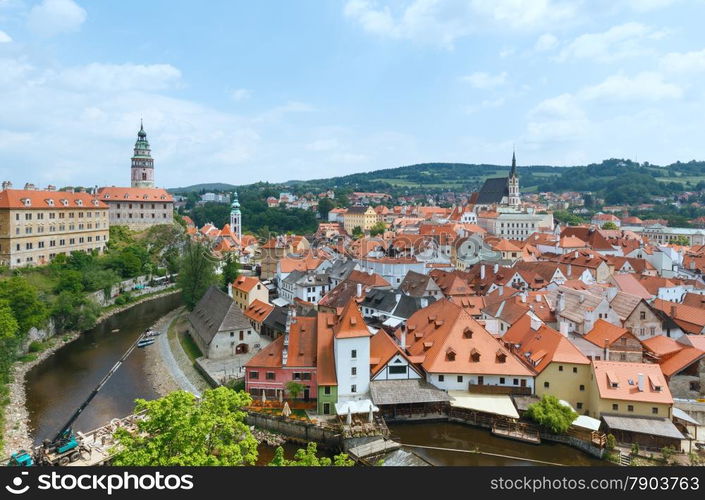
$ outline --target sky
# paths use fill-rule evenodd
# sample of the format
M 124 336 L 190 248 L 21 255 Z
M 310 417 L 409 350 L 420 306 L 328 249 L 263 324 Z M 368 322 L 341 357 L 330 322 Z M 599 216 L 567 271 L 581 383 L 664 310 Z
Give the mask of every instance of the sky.
M 0 0 L 0 179 L 19 185 L 128 185 L 130 156 L 142 118 L 155 160 L 157 186 L 172 187 L 208 182 L 243 183 L 319 178 L 424 162 L 509 163 L 515 147 L 519 165 L 577 165 L 615 157 L 659 164 L 705 158 L 705 0 L 299 0 L 295 1 L 183 0 Z

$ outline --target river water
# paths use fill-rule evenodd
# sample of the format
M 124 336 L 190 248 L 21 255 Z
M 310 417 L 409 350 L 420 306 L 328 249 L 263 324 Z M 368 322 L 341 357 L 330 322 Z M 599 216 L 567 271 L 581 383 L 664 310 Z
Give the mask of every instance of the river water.
M 62 348 L 30 371 L 26 377 L 27 408 L 29 413 L 32 436 L 36 443 L 54 436 L 139 335 L 161 317 L 181 304 L 180 294 L 173 294 L 136 305 L 107 319 Z M 83 412 L 74 425 L 76 431 L 88 431 L 108 423 L 112 418 L 121 417 L 133 412 L 135 398 L 153 399 L 157 397 L 145 373 L 145 349 L 136 349 Z
M 29 372 L 26 378 L 26 395 L 32 435 L 36 443 L 53 437 L 109 370 L 141 333 L 168 312 L 181 305 L 179 295 L 171 295 L 140 304 L 109 318 L 61 349 Z M 576 449 L 561 444 L 545 443 L 539 446 L 495 437 L 486 430 L 453 423 L 435 422 L 410 424 L 390 424 L 393 438 L 402 443 L 446 448 L 471 449 L 478 446 L 482 451 L 572 465 L 605 465 L 605 462 L 594 459 Z M 104 387 L 74 424 L 74 430 L 85 432 L 103 425 L 114 418 L 128 415 L 133 411 L 135 398 L 152 399 L 158 397 L 147 378 L 145 368 L 146 358 L 144 349 L 136 349 Z M 409 448 L 434 465 L 532 465 L 528 461 L 446 451 Z M 274 450 L 261 444 L 258 465 L 264 465 L 271 460 Z M 287 443 L 284 447 L 286 456 L 291 458 L 297 448 L 302 446 Z

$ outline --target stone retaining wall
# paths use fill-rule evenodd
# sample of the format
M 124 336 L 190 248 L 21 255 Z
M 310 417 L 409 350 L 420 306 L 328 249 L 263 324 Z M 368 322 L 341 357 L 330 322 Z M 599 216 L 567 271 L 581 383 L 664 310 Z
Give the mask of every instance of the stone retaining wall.
M 256 412 L 248 412 L 246 420 L 247 424 L 273 432 L 282 434 L 288 437 L 305 442 L 315 442 L 320 444 L 331 450 L 336 451 L 342 449 L 343 440 L 341 434 L 333 430 L 319 426 L 313 423 L 299 422 L 282 417 L 266 415 Z

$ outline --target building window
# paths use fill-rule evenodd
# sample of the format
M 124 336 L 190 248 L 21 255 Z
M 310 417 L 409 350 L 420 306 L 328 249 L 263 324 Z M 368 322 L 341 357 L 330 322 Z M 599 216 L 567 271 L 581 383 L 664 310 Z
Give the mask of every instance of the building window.
M 561 365 L 559 365 L 559 372 L 562 372 L 563 370 L 563 366 Z
M 544 384 L 544 388 L 549 388 L 550 386 L 549 382 L 547 381 L 545 381 Z
M 330 386 L 325 386 L 324 389 L 324 393 L 325 395 L 329 395 L 331 394 L 331 390 Z
M 577 373 L 578 371 L 577 367 L 573 367 L 572 369 L 573 373 Z
M 355 384 L 351 385 L 351 393 L 355 393 L 357 392 L 357 388 Z
M 612 410 L 614 411 L 618 411 L 619 407 L 619 405 L 615 403 L 613 404 L 612 405 Z
M 438 375 L 438 381 L 440 382 L 444 382 L 444 375 Z
M 500 377 L 499 382 L 500 380 L 500 384 L 505 384 L 505 379 L 504 377 Z
M 388 368 L 389 374 L 406 374 L 407 372 L 407 366 L 405 365 L 397 365 L 393 366 L 389 366 Z
M 462 383 L 463 381 L 463 377 L 462 375 L 458 375 L 457 377 L 457 381 L 458 383 Z
M 351 374 L 352 376 L 356 376 L 357 372 L 357 368 L 356 367 L 352 367 L 351 370 Z
M 267 372 L 266 375 L 266 379 L 269 380 L 275 380 L 275 373 L 273 372 Z
M 576 409 L 578 409 L 579 410 L 583 408 L 583 403 L 581 402 L 577 402 L 576 405 Z
M 259 373 L 256 371 L 251 371 L 249 374 L 249 378 L 254 380 L 259 379 Z
M 513 380 L 513 385 L 519 385 L 519 379 L 515 378 Z
M 357 359 L 357 350 L 353 349 L 351 352 L 351 358 L 355 359 L 356 357 Z
M 579 388 L 580 391 L 584 391 L 585 390 L 585 386 L 581 384 Z
M 632 405 L 628 405 L 627 409 L 629 412 L 633 412 L 634 410 L 634 406 Z
M 658 407 L 652 407 L 652 414 L 656 415 L 657 413 L 658 415 Z

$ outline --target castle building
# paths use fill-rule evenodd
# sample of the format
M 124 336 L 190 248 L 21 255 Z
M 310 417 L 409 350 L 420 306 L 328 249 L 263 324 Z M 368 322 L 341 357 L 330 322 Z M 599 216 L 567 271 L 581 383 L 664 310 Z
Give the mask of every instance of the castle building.
M 154 161 L 151 156 L 151 151 L 149 143 L 141 120 L 141 125 L 137 140 L 135 144 L 133 156 L 131 160 L 131 187 L 136 188 L 154 188 Z
M 53 187 L 43 190 L 36 189 L 33 185 L 27 184 L 24 189 L 12 189 L 11 183 L 3 182 L 0 194 L 0 265 L 12 268 L 47 264 L 60 254 L 68 255 L 75 251 L 103 253 L 109 237 L 108 207 L 89 193 L 83 192 L 56 191 Z
M 109 219 L 110 225 L 121 225 L 140 231 L 156 225 L 173 223 L 174 198 L 164 189 L 154 187 L 154 163 L 146 133 L 141 123 L 131 162 L 131 187 L 103 187 L 98 190 L 98 199 L 109 207 Z

